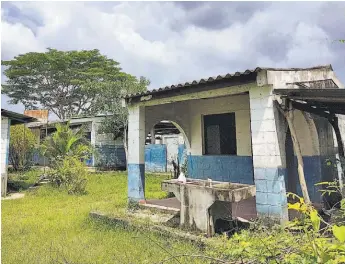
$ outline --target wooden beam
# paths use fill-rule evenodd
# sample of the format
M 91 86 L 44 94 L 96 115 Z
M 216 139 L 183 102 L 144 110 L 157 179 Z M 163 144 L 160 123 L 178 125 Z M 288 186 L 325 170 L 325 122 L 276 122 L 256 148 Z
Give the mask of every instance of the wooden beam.
M 284 110 L 276 100 L 275 104 L 279 111 L 283 114 L 286 119 L 288 123 L 288 127 L 289 127 L 293 144 L 294 149 L 297 157 L 298 165 L 298 172 L 300 185 L 304 199 L 306 204 L 310 204 L 311 203 L 308 191 L 304 173 L 304 166 L 303 161 L 302 154 L 296 131 L 294 126 L 293 119 L 293 106 L 291 101 L 287 100 L 284 105 L 286 105 L 285 109 Z
M 307 104 L 304 104 L 293 101 L 291 101 L 292 107 L 299 110 L 311 113 L 318 115 L 322 117 L 328 118 L 330 117 L 330 113 L 326 113 L 325 111 L 320 110 L 316 108 L 314 108 Z

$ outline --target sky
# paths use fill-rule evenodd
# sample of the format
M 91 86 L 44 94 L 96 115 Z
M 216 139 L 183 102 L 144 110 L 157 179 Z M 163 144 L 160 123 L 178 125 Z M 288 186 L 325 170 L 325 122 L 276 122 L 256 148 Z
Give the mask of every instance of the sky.
M 147 77 L 151 82 L 149 89 L 157 88 L 201 78 L 261 67 L 306 67 L 318 65 L 331 64 L 338 78 L 345 84 L 345 44 L 332 40 L 345 39 L 345 2 L 50 2 L 1 2 L 1 60 L 7 60 L 24 53 L 34 51 L 45 51 L 47 47 L 65 50 L 99 49 L 101 53 L 119 62 L 123 70 L 134 75 Z M 23 105 L 8 105 L 6 96 L 1 95 L 2 108 L 23 113 Z M 2 73 L 2 84 L 6 79 Z

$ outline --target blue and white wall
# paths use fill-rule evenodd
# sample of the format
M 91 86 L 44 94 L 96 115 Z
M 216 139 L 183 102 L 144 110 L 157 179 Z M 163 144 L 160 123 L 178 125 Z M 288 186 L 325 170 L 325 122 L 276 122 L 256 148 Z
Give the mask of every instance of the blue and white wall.
M 9 145 L 9 141 L 10 123 L 10 119 L 6 117 L 1 117 L 1 168 L 1 196 L 5 196 L 7 191 L 7 169 L 8 165 Z
M 241 94 L 243 95 L 226 96 L 208 99 L 181 101 L 169 104 L 156 105 L 146 107 L 146 131 L 149 132 L 152 126 L 162 120 L 169 120 L 175 123 L 182 133 L 185 143 L 188 162 L 188 176 L 192 178 L 206 179 L 210 178 L 214 180 L 224 181 L 228 181 L 253 184 L 254 180 L 253 175 L 251 151 L 250 120 L 249 94 Z M 215 155 L 203 155 L 203 115 L 227 113 L 234 112 L 236 120 L 237 156 Z
M 251 131 L 252 135 L 253 165 L 256 190 L 256 208 L 259 215 L 267 216 L 284 220 L 288 219 L 285 179 L 286 172 L 285 155 L 284 149 L 281 148 L 282 138 L 282 134 L 277 130 L 283 123 L 284 119 L 279 116 L 273 104 L 274 98 L 272 94 L 272 87 L 256 87 L 250 90 Z
M 191 147 L 188 154 L 188 171 L 189 177 L 194 178 L 205 179 L 210 178 L 214 180 L 232 182 L 254 184 L 251 147 L 250 124 L 250 118 L 249 95 L 245 94 L 243 95 L 238 95 L 200 100 L 190 101 L 190 115 Z M 236 127 L 237 155 L 203 155 L 204 151 L 203 134 L 203 115 L 229 113 L 235 112 Z

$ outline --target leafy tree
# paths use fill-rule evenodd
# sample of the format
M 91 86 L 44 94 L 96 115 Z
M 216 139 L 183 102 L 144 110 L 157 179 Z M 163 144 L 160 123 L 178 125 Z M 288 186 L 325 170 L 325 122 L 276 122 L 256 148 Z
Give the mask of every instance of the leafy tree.
M 50 48 L 45 52 L 31 52 L 18 56 L 11 60 L 7 61 L 2 61 L 2 65 L 7 67 L 4 73 L 8 79 L 5 85 L 2 85 L 2 92 L 10 97 L 10 103 L 14 104 L 21 103 L 28 109 L 35 109 L 40 106 L 50 110 L 60 118 L 64 120 L 70 117 L 93 112 L 94 101 L 101 95 L 97 89 L 98 86 L 91 87 L 86 84 L 98 84 L 104 82 L 115 82 L 127 78 L 128 75 L 122 72 L 119 63 L 100 54 L 99 50 L 65 51 L 60 51 Z
M 114 135 L 114 139 L 122 138 L 126 154 L 126 161 L 127 159 L 127 145 L 128 123 L 128 109 L 122 106 L 122 99 L 125 95 L 133 93 L 141 92 L 147 90 L 147 86 L 151 83 L 146 78 L 142 77 L 138 79 L 132 76 L 129 76 L 125 79 L 119 80 L 115 82 L 109 82 L 98 84 L 97 90 L 101 91 L 102 96 L 98 98 L 95 108 L 99 114 L 99 112 L 110 114 L 105 117 L 100 128 L 100 132 L 106 133 L 110 133 Z
M 44 156 L 48 158 L 52 167 L 56 166 L 57 163 L 62 160 L 67 156 L 73 156 L 80 159 L 85 159 L 89 158 L 92 153 L 92 148 L 89 141 L 85 137 L 85 133 L 83 127 L 79 129 L 75 130 L 70 129 L 68 121 L 66 124 L 59 123 L 55 125 L 56 130 L 52 135 L 47 137 L 43 142 L 41 146 L 41 150 Z
M 10 132 L 9 156 L 9 158 L 15 171 L 27 169 L 30 166 L 32 161 L 32 157 L 36 144 L 36 140 L 35 136 L 31 131 L 31 130 L 23 125 L 16 125 L 11 127 Z

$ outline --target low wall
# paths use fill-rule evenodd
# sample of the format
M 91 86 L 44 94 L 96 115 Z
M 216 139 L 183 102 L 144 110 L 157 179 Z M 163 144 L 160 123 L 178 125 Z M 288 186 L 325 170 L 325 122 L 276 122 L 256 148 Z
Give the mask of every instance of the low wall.
M 188 155 L 188 177 L 198 179 L 205 179 L 209 178 L 216 181 L 221 181 L 238 183 L 249 184 L 254 184 L 253 169 L 253 164 L 252 157 L 248 156 L 211 156 L 207 155 L 203 156 Z
M 148 172 L 166 172 L 167 170 L 167 149 L 165 144 L 150 144 L 145 146 L 145 171 Z

